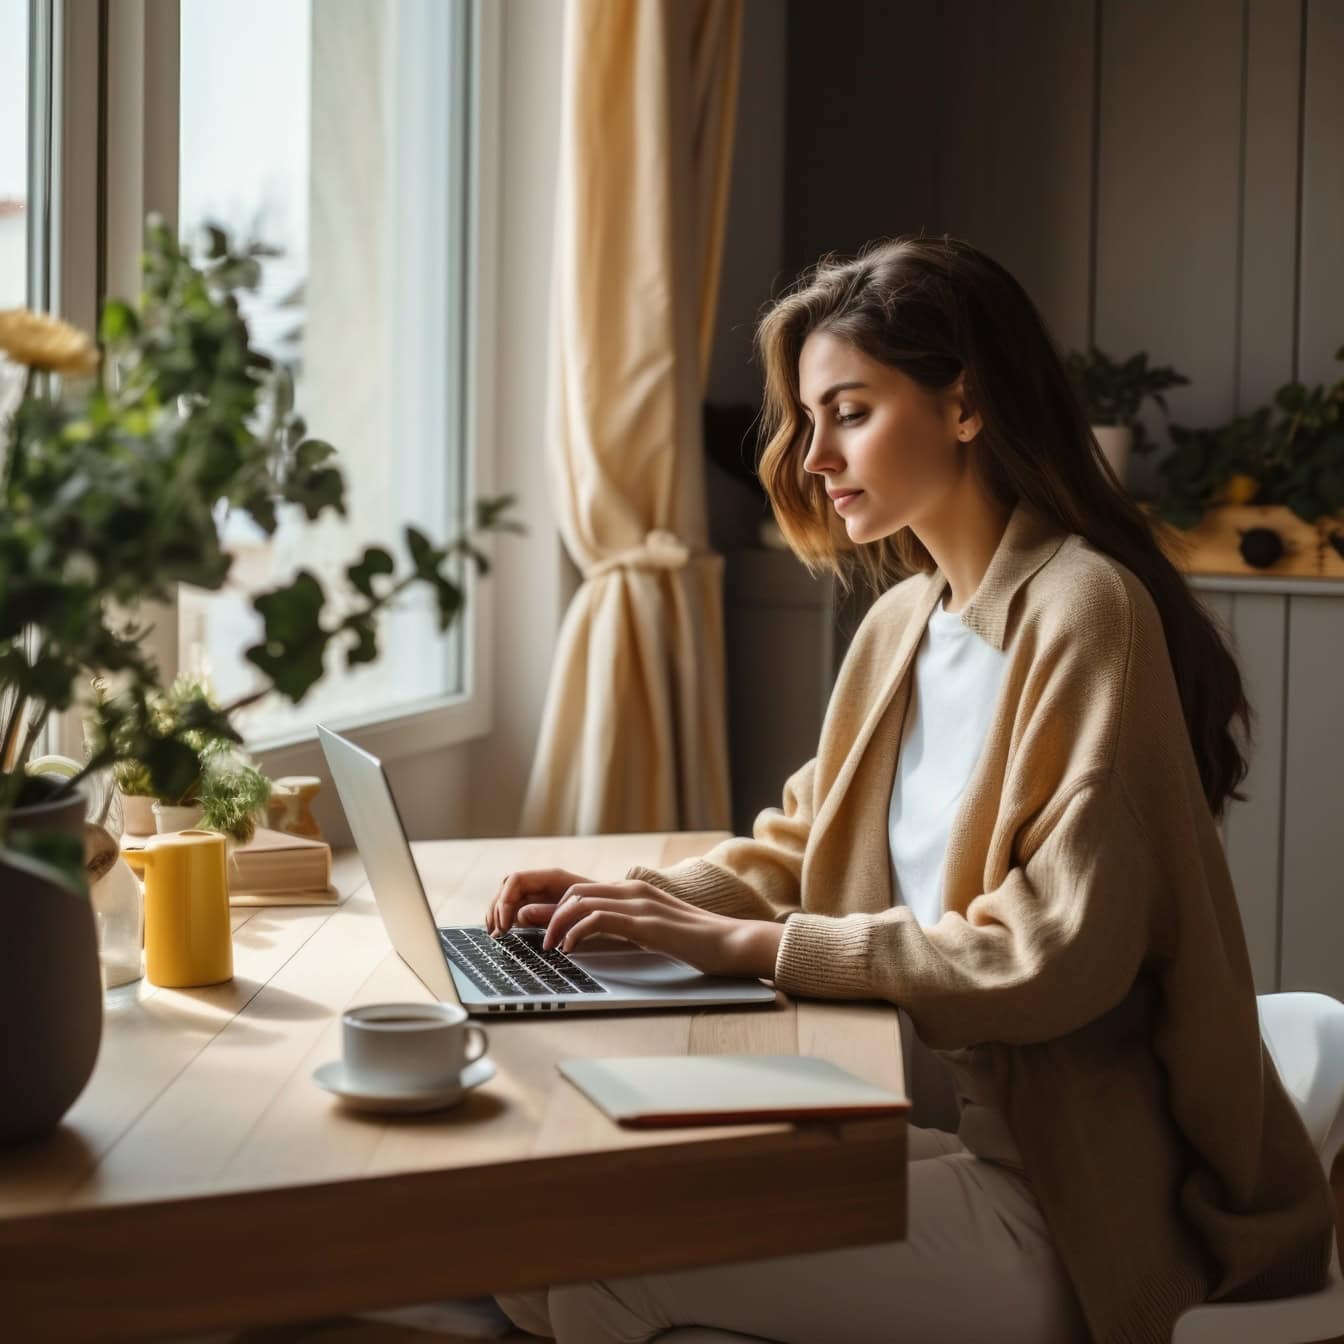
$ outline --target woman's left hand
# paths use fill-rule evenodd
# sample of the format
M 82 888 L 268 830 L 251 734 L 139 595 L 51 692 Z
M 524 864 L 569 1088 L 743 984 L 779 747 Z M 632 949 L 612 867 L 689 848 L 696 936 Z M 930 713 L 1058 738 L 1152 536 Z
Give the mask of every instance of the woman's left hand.
M 600 933 L 623 937 L 646 949 L 667 953 L 708 974 L 770 978 L 773 974 L 783 925 L 764 920 L 744 919 L 708 912 L 643 881 L 629 880 L 610 883 L 592 882 L 572 885 L 555 905 L 523 906 L 518 913 L 519 925 L 548 923 L 543 947 L 573 952 L 589 935 Z

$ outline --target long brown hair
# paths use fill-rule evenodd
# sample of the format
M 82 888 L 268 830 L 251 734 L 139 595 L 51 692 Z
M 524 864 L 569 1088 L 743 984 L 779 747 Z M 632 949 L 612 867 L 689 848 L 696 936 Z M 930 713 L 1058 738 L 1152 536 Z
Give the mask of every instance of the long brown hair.
M 782 533 L 811 571 L 830 570 L 848 587 L 856 570 L 878 591 L 900 578 L 936 568 L 933 559 L 909 527 L 869 545 L 852 546 L 825 493 L 824 482 L 802 466 L 812 426 L 801 406 L 797 364 L 806 336 L 822 330 L 934 390 L 946 388 L 964 371 L 966 398 L 982 418 L 982 430 L 970 444 L 972 467 L 995 499 L 1008 506 L 1023 498 L 1047 517 L 1129 568 L 1146 585 L 1160 614 L 1190 739 L 1211 811 L 1217 819 L 1247 772 L 1247 762 L 1231 728 L 1236 718 L 1249 744 L 1252 716 L 1237 664 L 1214 621 L 1197 601 L 1159 542 L 1152 522 L 1120 485 L 1101 452 L 1055 341 L 1026 292 L 1002 266 L 965 241 L 946 235 L 897 237 L 868 244 L 851 260 L 825 256 L 769 307 L 756 328 L 756 345 L 765 376 L 759 471 Z

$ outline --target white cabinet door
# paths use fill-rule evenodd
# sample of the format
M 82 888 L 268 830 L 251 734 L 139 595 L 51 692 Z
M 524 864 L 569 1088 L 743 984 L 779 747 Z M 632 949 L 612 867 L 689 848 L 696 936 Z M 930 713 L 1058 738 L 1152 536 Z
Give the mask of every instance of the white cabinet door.
M 1286 638 L 1288 677 L 1284 747 L 1284 806 L 1280 977 L 1282 990 L 1316 990 L 1344 1000 L 1344 766 L 1344 675 L 1344 598 L 1296 596 L 1289 598 Z

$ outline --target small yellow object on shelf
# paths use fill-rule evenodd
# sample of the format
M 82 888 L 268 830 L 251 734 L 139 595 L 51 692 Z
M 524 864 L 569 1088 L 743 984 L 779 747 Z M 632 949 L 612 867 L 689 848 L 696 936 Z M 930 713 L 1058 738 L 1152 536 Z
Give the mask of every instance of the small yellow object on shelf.
M 1237 473 L 1228 478 L 1220 493 L 1219 502 L 1231 506 L 1241 506 L 1250 503 L 1259 489 L 1259 482 L 1249 474 Z

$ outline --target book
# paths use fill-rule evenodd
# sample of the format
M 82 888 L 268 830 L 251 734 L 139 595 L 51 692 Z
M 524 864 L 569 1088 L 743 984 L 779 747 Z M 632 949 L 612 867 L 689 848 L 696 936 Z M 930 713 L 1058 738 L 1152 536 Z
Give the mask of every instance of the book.
M 324 893 L 331 883 L 332 856 L 330 846 L 324 841 L 294 835 L 259 826 L 250 841 L 234 849 L 228 864 L 228 876 L 231 893 L 269 894 Z
M 560 1060 L 556 1068 L 608 1115 L 623 1125 L 634 1127 L 672 1126 L 797 1119 L 828 1119 L 898 1115 L 909 1111 L 911 1104 L 907 1097 L 873 1086 L 827 1060 L 811 1055 L 683 1055 Z

